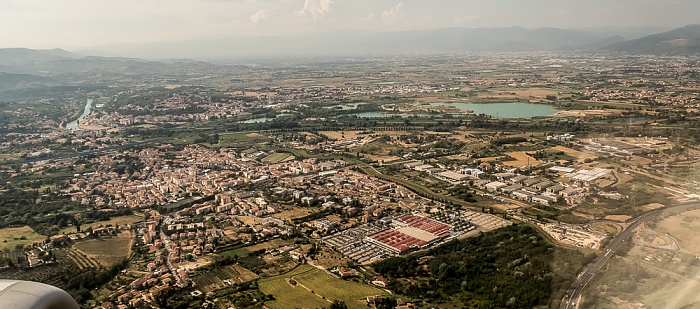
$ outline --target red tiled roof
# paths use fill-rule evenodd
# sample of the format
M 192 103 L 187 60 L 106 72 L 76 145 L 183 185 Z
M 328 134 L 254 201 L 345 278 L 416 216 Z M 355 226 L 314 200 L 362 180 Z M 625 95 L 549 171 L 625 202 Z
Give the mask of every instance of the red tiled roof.
M 401 222 L 410 226 L 436 235 L 441 238 L 445 238 L 449 236 L 450 232 L 451 226 L 442 223 L 428 218 L 417 216 L 412 214 L 408 214 L 398 218 L 397 221 Z
M 387 229 L 371 235 L 369 237 L 375 240 L 383 243 L 398 250 L 403 253 L 409 250 L 414 247 L 421 247 L 427 245 L 428 243 L 414 237 L 404 234 L 392 229 Z

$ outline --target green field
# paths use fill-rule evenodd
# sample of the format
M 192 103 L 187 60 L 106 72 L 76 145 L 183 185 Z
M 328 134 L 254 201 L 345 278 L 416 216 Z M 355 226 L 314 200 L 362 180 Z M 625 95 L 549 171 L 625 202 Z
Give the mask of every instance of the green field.
M 264 242 L 254 245 L 246 247 L 250 252 L 252 252 L 263 249 L 267 250 L 271 249 L 275 249 L 281 247 L 289 245 L 294 244 L 294 243 L 296 239 L 275 239 L 268 241 Z
M 290 157 L 290 154 L 284 153 L 274 153 L 262 159 L 262 162 L 272 163 L 276 163 L 281 162 Z
M 205 292 L 213 291 L 222 288 L 226 287 L 226 285 L 223 281 L 228 279 L 233 284 L 251 281 L 258 278 L 258 275 L 239 265 L 230 265 L 225 267 L 212 270 L 198 275 L 192 279 L 198 288 Z
M 246 145 L 252 145 L 266 142 L 270 140 L 268 137 L 255 133 L 219 133 L 219 142 L 218 146 L 225 147 L 239 146 Z
M 12 228 L 6 228 L 0 229 L 0 250 L 5 250 L 6 248 L 12 250 L 18 245 L 30 245 L 35 242 L 43 242 L 46 238 L 46 237 L 35 232 L 34 230 L 27 226 Z
M 266 294 L 271 294 L 275 297 L 274 301 L 267 302 L 265 305 L 271 308 L 321 308 L 328 307 L 332 301 L 337 300 L 344 301 L 350 309 L 367 308 L 366 303 L 363 302 L 367 296 L 381 294 L 385 294 L 385 292 L 377 288 L 358 283 L 335 278 L 321 270 L 308 265 L 301 265 L 289 273 L 260 280 L 259 285 L 260 290 Z M 297 281 L 297 286 L 291 285 L 288 281 L 289 277 Z
M 233 257 L 234 255 L 240 257 L 245 257 L 249 255 L 250 255 L 251 251 L 244 247 L 243 248 L 239 248 L 218 253 L 220 256 L 225 257 Z
M 130 232 L 123 232 L 117 236 L 110 238 L 93 239 L 76 243 L 73 247 L 79 250 L 89 257 L 90 257 L 96 260 L 103 266 L 110 266 L 122 259 L 127 258 L 130 252 L 132 239 Z

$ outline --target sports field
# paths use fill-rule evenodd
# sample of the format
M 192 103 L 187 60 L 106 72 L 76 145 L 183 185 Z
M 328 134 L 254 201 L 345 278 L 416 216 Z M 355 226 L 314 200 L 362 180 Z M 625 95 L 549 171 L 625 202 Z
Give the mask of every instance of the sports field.
M 294 157 L 287 153 L 273 153 L 262 159 L 262 162 L 271 163 L 278 163 L 286 160 L 290 157 Z
M 367 285 L 335 278 L 323 271 L 308 265 L 302 265 L 286 274 L 259 280 L 259 288 L 264 293 L 273 295 L 276 299 L 265 304 L 268 308 L 321 308 L 328 307 L 333 300 L 343 300 L 349 308 L 354 309 L 368 308 L 365 300 L 368 295 L 386 294 L 383 290 Z M 297 284 L 291 283 L 290 279 L 294 280 Z

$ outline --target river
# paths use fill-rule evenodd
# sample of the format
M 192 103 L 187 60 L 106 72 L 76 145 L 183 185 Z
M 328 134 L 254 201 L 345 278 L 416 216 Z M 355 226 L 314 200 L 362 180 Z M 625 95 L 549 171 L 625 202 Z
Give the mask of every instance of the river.
M 87 99 L 87 102 L 84 108 L 84 109 L 83 113 L 79 116 L 79 118 L 66 124 L 66 129 L 71 130 L 79 130 L 79 122 L 83 120 L 88 116 L 90 115 L 92 107 L 93 101 L 93 99 Z

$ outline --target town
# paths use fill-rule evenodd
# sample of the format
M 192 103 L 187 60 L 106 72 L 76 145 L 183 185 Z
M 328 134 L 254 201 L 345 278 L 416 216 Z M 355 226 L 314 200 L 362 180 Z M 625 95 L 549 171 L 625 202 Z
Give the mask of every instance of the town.
M 700 84 L 684 76 L 699 73 L 697 63 L 681 66 L 676 58 L 635 57 L 635 63 L 620 65 L 622 55 L 530 53 L 518 55 L 394 57 L 374 60 L 361 70 L 348 69 L 357 65 L 311 63 L 283 68 L 219 67 L 216 79 L 206 72 L 177 82 L 164 78 L 149 85 L 126 81 L 121 85 L 27 103 L 6 103 L 1 112 L 7 123 L 0 138 L 1 215 L 3 277 L 48 282 L 65 289 L 89 308 L 288 308 L 303 298 L 319 309 L 341 301 L 349 308 L 388 308 L 422 308 L 465 303 L 446 294 L 424 294 L 421 289 L 454 270 L 445 248 L 468 248 L 478 241 L 495 253 L 508 241 L 519 244 L 510 251 L 545 249 L 549 259 L 570 263 L 554 272 L 532 270 L 537 257 L 513 259 L 500 268 L 490 264 L 483 269 L 512 269 L 514 276 L 570 278 L 593 256 L 608 256 L 607 245 L 639 217 L 655 211 L 698 202 L 698 183 L 691 178 L 699 162 Z M 655 264 L 680 262 L 700 256 L 683 237 L 666 235 L 648 222 L 628 253 L 646 262 L 651 273 Z M 620 294 L 616 304 L 634 304 L 630 294 Z M 553 295 L 563 299 L 567 291 L 562 282 Z M 426 65 L 424 71 L 406 65 L 414 60 Z M 681 278 L 696 266 L 673 270 Z M 264 76 L 269 70 L 279 75 L 273 82 Z M 476 290 L 465 280 L 462 290 Z M 76 118 L 82 110 L 91 110 L 84 118 Z M 655 225 L 671 229 L 663 220 Z

